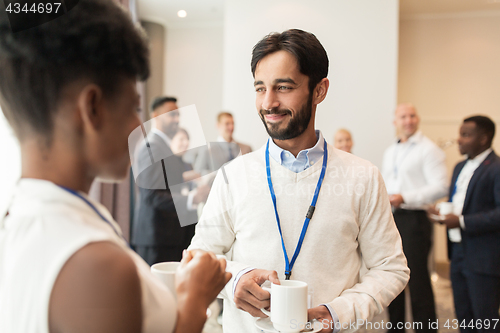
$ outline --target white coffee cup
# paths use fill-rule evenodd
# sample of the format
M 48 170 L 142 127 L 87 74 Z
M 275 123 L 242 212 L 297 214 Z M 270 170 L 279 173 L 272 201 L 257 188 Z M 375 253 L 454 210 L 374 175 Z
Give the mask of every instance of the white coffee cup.
M 272 283 L 271 288 L 262 287 L 271 293 L 271 311 L 260 309 L 263 313 L 269 316 L 274 328 L 280 332 L 299 332 L 303 329 L 307 322 L 308 287 L 307 283 L 295 280 L 282 280 L 280 285 Z
M 151 270 L 152 274 L 159 278 L 163 284 L 167 286 L 167 287 L 171 292 L 173 296 L 177 299 L 176 293 L 175 282 L 175 276 L 177 269 L 180 265 L 180 262 L 161 262 L 151 266 Z
M 440 215 L 445 216 L 443 215 L 453 214 L 454 210 L 454 206 L 452 202 L 440 202 L 442 203 L 438 203 L 437 206 Z

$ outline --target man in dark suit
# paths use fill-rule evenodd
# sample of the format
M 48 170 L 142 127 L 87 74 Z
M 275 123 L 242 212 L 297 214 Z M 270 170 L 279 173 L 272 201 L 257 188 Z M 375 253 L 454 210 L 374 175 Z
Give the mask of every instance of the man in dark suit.
M 201 187 L 192 191 L 188 195 L 181 193 L 179 185 L 183 183 L 182 174 L 185 170 L 184 165 L 177 156 L 173 155 L 170 145 L 171 140 L 178 130 L 179 118 L 179 113 L 175 97 L 159 97 L 153 101 L 151 115 L 154 119 L 152 128 L 144 139 L 144 143 L 138 150 L 135 163 L 140 171 L 136 178 L 136 182 L 139 187 L 139 194 L 137 206 L 135 213 L 131 243 L 138 254 L 149 264 L 166 261 L 180 261 L 183 249 L 187 248 L 194 234 L 195 224 L 186 225 L 180 221 L 192 220 L 191 215 L 196 214 L 196 204 L 205 201 L 209 191 L 208 187 Z
M 455 213 L 440 217 L 434 216 L 434 222 L 444 224 L 448 227 L 449 254 L 451 261 L 450 277 L 452 283 L 455 307 L 461 332 L 500 331 L 499 313 L 500 301 L 500 159 L 491 148 L 492 142 L 495 132 L 495 125 L 488 117 L 474 116 L 464 120 L 460 130 L 458 142 L 460 152 L 467 155 L 467 159 L 457 164 L 454 170 L 449 195 Z

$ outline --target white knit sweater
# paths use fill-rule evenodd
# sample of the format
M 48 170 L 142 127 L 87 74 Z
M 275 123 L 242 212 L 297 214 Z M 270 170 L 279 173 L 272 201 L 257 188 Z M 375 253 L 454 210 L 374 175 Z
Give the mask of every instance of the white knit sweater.
M 402 249 L 400 237 L 393 220 L 386 190 L 381 176 L 377 168 L 367 161 L 329 146 L 327 169 L 314 214 L 312 218 L 299 255 L 293 268 L 291 279 L 305 281 L 313 292 L 313 306 L 329 302 L 344 327 L 361 319 L 368 320 L 381 311 L 404 289 L 410 275 Z M 228 257 L 228 270 L 234 275 L 224 290 L 224 332 L 256 332 L 255 321 L 249 314 L 237 309 L 232 299 L 233 278 L 244 268 L 251 267 L 277 271 L 280 279 L 284 278 L 285 262 L 271 198 L 266 180 L 265 146 L 257 151 L 237 158 L 218 173 L 192 242 L 190 249 L 205 249 Z M 276 195 L 284 242 L 290 259 L 295 249 L 321 170 L 322 160 L 300 173 L 290 171 L 270 158 L 272 179 Z M 360 277 L 362 257 L 369 270 Z M 350 325 L 344 332 L 353 331 Z

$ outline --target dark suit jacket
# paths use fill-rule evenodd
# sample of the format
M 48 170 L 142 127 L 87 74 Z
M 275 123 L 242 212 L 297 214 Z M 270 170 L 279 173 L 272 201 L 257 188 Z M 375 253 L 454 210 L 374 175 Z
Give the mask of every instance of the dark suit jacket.
M 483 162 L 475 171 L 471 179 L 467 189 L 466 196 L 462 213 L 464 217 L 465 229 L 461 230 L 462 239 L 465 255 L 465 264 L 469 269 L 478 273 L 500 276 L 500 158 L 492 151 Z M 465 160 L 456 165 L 453 174 L 449 195 L 451 197 L 457 178 L 466 162 Z M 449 254 L 451 259 L 451 250 Z
M 182 174 L 185 169 L 185 165 L 179 157 L 173 154 L 166 142 L 158 135 L 153 132 L 148 138 L 150 149 L 143 145 L 138 153 L 138 164 L 143 171 L 137 176 L 136 182 L 139 187 L 139 195 L 135 212 L 131 244 L 138 246 L 164 246 L 175 247 L 176 251 L 187 247 L 194 233 L 194 225 L 189 225 L 185 227 L 180 226 L 179 218 L 174 199 L 178 207 L 182 207 L 178 214 L 186 214 L 195 215 L 193 223 L 196 221 L 196 211 L 187 212 L 187 196 L 181 194 L 177 187 L 172 191 L 170 187 L 183 183 Z M 164 181 L 167 176 L 167 182 Z

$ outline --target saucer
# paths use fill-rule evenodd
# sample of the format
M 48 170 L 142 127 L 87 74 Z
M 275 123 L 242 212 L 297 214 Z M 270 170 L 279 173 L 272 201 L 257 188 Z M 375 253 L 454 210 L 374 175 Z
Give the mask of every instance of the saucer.
M 260 329 L 262 332 L 271 333 L 280 333 L 273 326 L 273 325 L 269 317 L 265 318 L 261 318 L 257 319 L 255 323 L 256 327 Z M 315 333 L 321 331 L 322 327 L 322 324 L 318 321 L 315 320 L 311 322 L 313 329 L 311 330 L 304 330 L 300 332 L 302 332 Z

